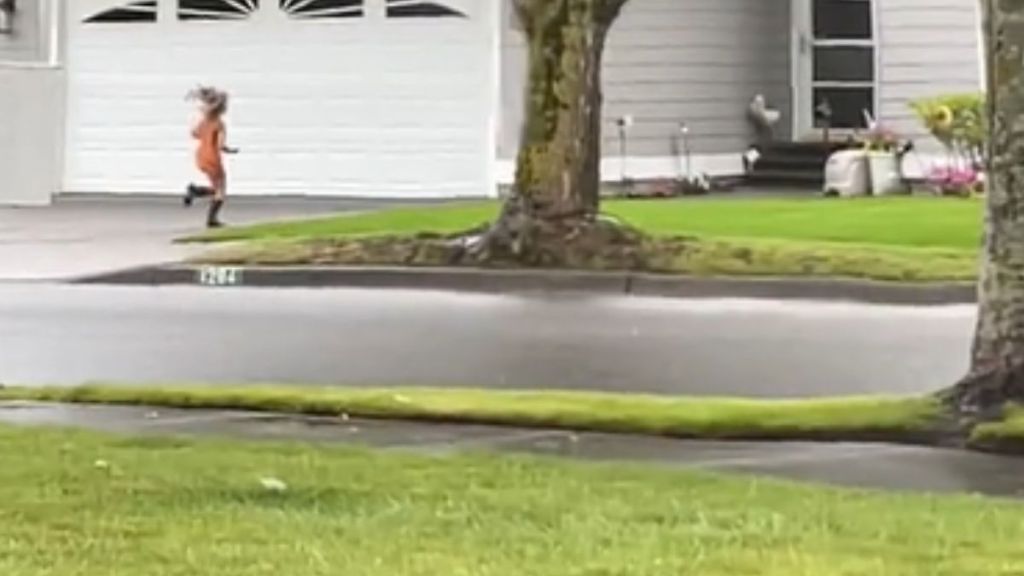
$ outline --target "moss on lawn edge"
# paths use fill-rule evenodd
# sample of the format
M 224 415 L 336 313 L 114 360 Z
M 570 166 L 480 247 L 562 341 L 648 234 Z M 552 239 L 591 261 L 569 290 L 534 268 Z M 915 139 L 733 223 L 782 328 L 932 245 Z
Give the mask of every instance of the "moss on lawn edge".
M 1010 452 L 1024 454 L 1024 406 L 1014 404 L 1006 407 L 1001 421 L 983 423 L 975 426 L 970 435 L 969 442 L 971 446 L 981 449 L 1003 452 Z
M 0 401 L 33 401 L 88 404 L 129 405 L 194 409 L 231 409 L 317 416 L 335 416 L 535 427 L 618 433 L 630 433 L 701 439 L 830 440 L 918 442 L 931 438 L 943 411 L 937 399 L 922 397 L 860 397 L 796 400 L 764 400 L 721 398 L 700 398 L 559 391 L 527 392 L 439 389 L 367 389 L 255 386 L 209 387 L 182 385 L 151 387 L 96 384 L 71 388 L 53 387 L 39 388 L 15 387 L 0 389 Z
M 967 283 L 976 280 L 977 258 L 973 252 L 951 250 L 754 239 L 653 238 L 647 265 L 630 271 L 696 277 L 748 277 L 834 278 L 905 283 Z M 278 239 L 224 244 L 189 259 L 189 263 L 207 265 L 270 266 L 390 266 L 431 267 L 451 265 L 447 237 L 424 236 L 380 236 L 307 239 Z M 621 266 L 596 258 L 566 268 L 579 271 L 623 271 Z

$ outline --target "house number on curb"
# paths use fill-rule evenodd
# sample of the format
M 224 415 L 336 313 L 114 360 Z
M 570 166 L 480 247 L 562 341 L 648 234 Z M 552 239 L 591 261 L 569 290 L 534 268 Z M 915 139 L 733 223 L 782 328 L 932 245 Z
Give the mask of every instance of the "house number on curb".
M 242 284 L 242 271 L 240 268 L 226 267 L 203 267 L 197 271 L 197 280 L 200 285 L 209 286 L 237 286 Z

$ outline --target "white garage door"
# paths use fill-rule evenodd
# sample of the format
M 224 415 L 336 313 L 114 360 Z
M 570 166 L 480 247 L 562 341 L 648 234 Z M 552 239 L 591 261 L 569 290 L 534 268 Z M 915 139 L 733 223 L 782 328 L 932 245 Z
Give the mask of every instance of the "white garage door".
M 188 181 L 198 178 L 192 166 L 192 144 L 188 135 L 195 109 L 183 99 L 188 90 L 201 83 L 216 84 L 232 93 L 228 137 L 243 153 L 228 160 L 230 194 L 285 194 L 396 197 L 478 196 L 493 194 L 494 116 L 497 94 L 495 0 L 77 0 L 69 2 L 68 105 L 65 187 L 66 192 L 179 193 Z

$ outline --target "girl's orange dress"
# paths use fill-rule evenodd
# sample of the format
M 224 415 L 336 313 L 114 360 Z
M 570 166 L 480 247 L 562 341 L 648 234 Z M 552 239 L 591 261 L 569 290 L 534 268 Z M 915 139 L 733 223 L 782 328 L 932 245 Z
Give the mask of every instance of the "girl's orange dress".
M 193 132 L 193 136 L 198 142 L 195 159 L 197 168 L 209 177 L 213 183 L 225 180 L 225 172 L 222 159 L 220 145 L 223 128 L 222 122 L 218 120 L 203 119 Z

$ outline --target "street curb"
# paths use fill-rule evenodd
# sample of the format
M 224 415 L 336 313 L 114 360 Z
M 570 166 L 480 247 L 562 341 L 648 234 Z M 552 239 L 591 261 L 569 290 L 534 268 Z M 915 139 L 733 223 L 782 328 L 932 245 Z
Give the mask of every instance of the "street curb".
M 564 292 L 694 299 L 741 298 L 745 299 L 806 300 L 878 304 L 931 306 L 976 303 L 976 287 L 971 283 L 904 284 L 836 279 L 760 278 L 756 279 L 687 277 L 623 272 L 582 272 L 576 271 L 377 267 L 255 267 L 185 265 L 170 265 L 136 268 L 80 278 L 70 281 L 75 284 L 170 286 L 189 285 L 210 287 L 426 289 L 484 293 Z
M 734 298 L 781 300 L 805 300 L 897 305 L 936 306 L 962 304 L 973 304 L 977 302 L 977 293 L 975 284 L 949 283 L 923 284 L 905 284 L 839 279 L 812 279 L 778 278 L 747 279 L 731 278 L 678 278 L 669 276 L 635 275 L 629 293 L 640 296 L 706 299 L 729 297 Z

